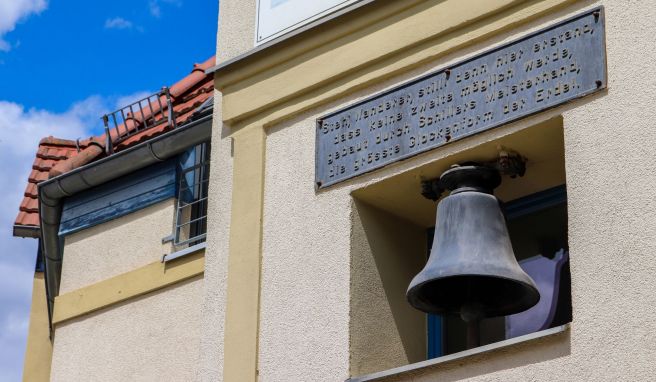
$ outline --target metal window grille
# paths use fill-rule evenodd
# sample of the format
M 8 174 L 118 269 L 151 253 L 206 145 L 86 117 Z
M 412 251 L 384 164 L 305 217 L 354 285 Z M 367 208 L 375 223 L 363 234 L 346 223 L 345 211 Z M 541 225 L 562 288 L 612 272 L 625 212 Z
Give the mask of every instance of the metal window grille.
M 174 246 L 179 247 L 192 246 L 205 241 L 207 226 L 207 216 L 209 173 L 210 146 L 207 142 L 196 146 L 187 153 L 189 160 L 181 165 L 178 188 Z

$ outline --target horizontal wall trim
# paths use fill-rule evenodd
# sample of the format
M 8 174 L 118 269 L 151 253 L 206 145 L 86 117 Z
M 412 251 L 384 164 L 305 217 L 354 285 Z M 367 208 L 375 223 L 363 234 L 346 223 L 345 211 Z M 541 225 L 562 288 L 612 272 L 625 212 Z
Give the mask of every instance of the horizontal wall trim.
M 359 11 L 359 9 L 377 0 L 360 0 L 360 1 L 347 7 L 316 20 L 302 27 L 300 27 L 271 40 L 258 45 L 247 51 L 239 55 L 224 61 L 220 62 L 213 66 L 205 70 L 205 74 L 211 74 L 219 70 L 224 71 L 234 64 L 238 64 L 250 59 L 258 59 L 260 54 L 266 54 L 277 49 L 284 49 L 286 44 L 297 36 L 307 32 L 315 28 L 336 22 L 345 22 L 344 15 L 350 16 Z M 414 0 L 415 2 L 422 0 Z
M 328 21 L 317 27 L 300 29 L 284 39 L 254 47 L 240 55 L 219 63 L 214 67 L 205 72 L 219 73 L 214 83 L 222 87 L 242 81 L 253 75 L 276 66 L 347 35 L 352 34 L 392 15 L 398 14 L 415 5 L 426 0 L 382 1 L 376 0 L 360 8 L 344 13 L 333 19 Z
M 255 73 L 251 69 L 259 64 L 246 60 L 238 65 L 233 65 L 228 74 L 217 70 L 216 86 L 223 94 L 222 119 L 230 123 L 252 124 L 256 121 L 275 122 L 307 109 L 338 98 L 356 90 L 405 72 L 450 53 L 537 18 L 575 1 L 571 0 L 547 0 L 535 1 L 513 0 L 493 0 L 477 1 L 473 4 L 455 0 L 423 2 L 411 8 L 330 42 Z M 343 34 L 337 28 L 322 33 Z M 240 78 L 234 82 L 225 82 L 227 78 Z M 239 76 L 239 72 L 248 73 L 248 76 Z M 296 45 L 303 45 L 305 41 L 299 40 Z M 266 56 L 259 59 L 267 63 Z
M 55 297 L 53 320 L 54 325 L 113 305 L 166 287 L 203 274 L 204 270 L 204 249 L 200 249 L 197 253 L 164 263 L 160 261 L 152 263 L 137 269 Z

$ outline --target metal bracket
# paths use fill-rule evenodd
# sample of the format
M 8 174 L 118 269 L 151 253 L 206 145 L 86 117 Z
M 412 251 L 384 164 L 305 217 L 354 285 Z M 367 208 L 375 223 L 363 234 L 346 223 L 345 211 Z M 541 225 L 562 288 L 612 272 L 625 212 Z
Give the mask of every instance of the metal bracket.
M 175 237 L 174 233 L 169 235 L 162 238 L 162 244 L 167 244 L 165 243 L 173 242 Z
M 107 114 L 106 114 L 102 116 L 102 120 L 104 125 L 105 137 L 105 151 L 107 155 L 110 155 L 114 153 L 113 146 L 113 142 L 110 133 L 109 122 L 109 118 Z
M 495 168 L 503 175 L 507 175 L 514 179 L 518 176 L 523 177 L 525 173 L 527 159 L 516 152 L 503 149 L 502 147 L 499 147 L 499 155 L 496 160 L 488 163 L 489 166 Z
M 168 112 L 167 118 L 168 124 L 174 128 L 177 128 L 176 121 L 175 113 L 173 109 L 172 101 L 169 88 L 167 87 L 163 87 L 161 93 L 162 95 L 166 97 L 166 100 Z
M 441 181 L 440 183 L 440 178 L 436 178 L 429 180 L 422 180 L 421 185 L 421 193 L 424 197 L 433 201 L 437 201 L 441 196 L 445 190 L 442 186 Z

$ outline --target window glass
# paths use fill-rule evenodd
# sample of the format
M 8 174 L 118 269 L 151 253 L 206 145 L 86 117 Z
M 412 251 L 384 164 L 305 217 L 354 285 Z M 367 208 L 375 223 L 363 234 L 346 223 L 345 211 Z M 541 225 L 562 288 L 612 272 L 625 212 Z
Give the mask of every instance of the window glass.
M 203 143 L 190 149 L 180 157 L 180 170 L 179 175 L 175 233 L 175 246 L 180 247 L 189 246 L 201 243 L 205 240 L 207 225 L 207 213 L 209 178 L 209 165 L 210 147 L 209 143 Z

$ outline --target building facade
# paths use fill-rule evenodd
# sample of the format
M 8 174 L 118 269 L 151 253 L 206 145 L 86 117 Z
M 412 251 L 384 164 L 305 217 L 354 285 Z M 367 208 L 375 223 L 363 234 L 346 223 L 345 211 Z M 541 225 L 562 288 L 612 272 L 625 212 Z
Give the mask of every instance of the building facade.
M 209 141 L 212 117 L 213 81 L 204 71 L 216 62 L 212 58 L 201 64 L 196 64 L 191 74 L 172 86 L 107 115 L 105 135 L 76 141 L 48 137 L 41 140 L 14 230 L 15 235 L 40 239 L 23 379 L 27 381 L 128 380 L 190 380 L 195 376 L 200 339 L 207 201 Z
M 656 357 L 649 314 L 656 296 L 645 287 L 654 282 L 652 197 L 653 171 L 649 163 L 655 140 L 649 107 L 656 77 L 648 54 L 640 53 L 653 42 L 653 11 L 640 2 L 588 1 L 371 1 L 315 26 L 306 26 L 275 42 L 254 46 L 258 8 L 251 2 L 221 1 L 215 81 L 217 91 L 215 122 L 210 195 L 232 195 L 232 200 L 211 201 L 206 282 L 205 340 L 201 341 L 201 371 L 205 380 L 248 381 L 309 381 L 376 380 L 386 381 L 473 380 L 647 380 L 653 378 L 652 362 Z M 421 197 L 421 181 L 436 177 L 454 163 L 493 160 L 501 148 L 519 153 L 527 159 L 524 177 L 505 178 L 495 194 L 507 204 L 557 187 L 566 187 L 565 230 L 571 270 L 571 323 L 508 342 L 489 344 L 478 352 L 455 353 L 427 361 L 426 318 L 408 306 L 404 296 L 412 277 L 424 267 L 427 230 L 435 224 L 436 203 Z M 508 122 L 324 187 L 317 184 L 319 153 L 318 126 L 370 102 L 429 75 L 450 68 L 453 77 L 463 61 L 491 56 L 493 51 L 588 13 L 603 45 L 601 52 L 576 57 L 583 72 L 601 64 L 600 88 L 583 97 L 528 113 Z M 521 59 L 522 65 L 541 56 L 527 51 Z M 527 75 L 515 72 L 514 85 Z M 595 11 L 604 27 L 594 25 Z M 552 223 L 533 222 L 529 229 Z M 394 114 L 384 111 L 376 121 Z
M 319 1 L 316 13 L 293 15 L 299 1 L 220 1 L 216 61 L 200 66 L 214 89 L 208 177 L 165 168 L 196 168 L 202 155 L 188 151 L 210 137 L 193 126 L 209 126 L 209 119 L 186 119 L 163 134 L 142 139 L 134 146 L 168 154 L 123 171 L 130 149 L 60 172 L 39 186 L 41 240 L 47 256 L 52 253 L 45 224 L 57 224 L 55 239 L 64 236 L 60 285 L 50 304 L 53 344 L 50 380 L 346 381 L 652 380 L 656 358 L 654 312 L 656 263 L 651 258 L 656 246 L 654 187 L 656 183 L 654 112 L 649 106 L 656 93 L 656 72 L 649 47 L 656 45 L 656 11 L 644 1 L 496 0 Z M 436 181 L 447 169 L 474 163 L 496 166 L 503 174 L 495 195 L 501 201 L 515 257 L 540 288 L 540 321 L 514 316 L 482 320 L 477 346 L 465 346 L 467 334 L 460 318 L 428 316 L 407 303 L 407 288 L 432 255 L 438 200 L 445 195 Z M 206 239 L 175 248 L 165 238 L 175 236 L 180 216 L 194 222 L 194 212 L 180 212 L 181 207 L 206 197 L 207 225 L 193 232 L 206 232 Z M 71 191 L 75 174 L 114 161 L 114 177 L 98 180 L 97 188 Z M 43 211 L 47 187 L 58 182 L 67 193 L 56 221 Z M 155 201 L 115 216 L 128 184 Z M 28 352 L 43 348 L 43 325 L 32 319 Z M 209 190 L 191 198 L 179 193 L 181 186 L 205 181 Z M 172 86 L 173 104 L 184 104 L 203 80 L 177 94 Z M 95 202 L 92 226 L 83 215 L 85 201 L 103 199 L 104 213 Z M 142 188 L 150 177 L 157 184 L 176 184 L 171 194 Z M 179 131 L 191 137 L 156 143 Z M 46 280 L 55 265 L 45 263 Z M 207 110 L 202 99 L 192 110 Z M 449 222 L 455 233 L 461 226 L 457 220 Z

